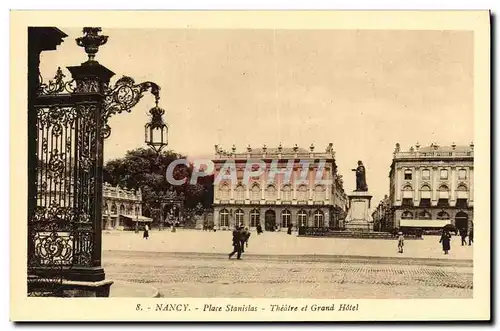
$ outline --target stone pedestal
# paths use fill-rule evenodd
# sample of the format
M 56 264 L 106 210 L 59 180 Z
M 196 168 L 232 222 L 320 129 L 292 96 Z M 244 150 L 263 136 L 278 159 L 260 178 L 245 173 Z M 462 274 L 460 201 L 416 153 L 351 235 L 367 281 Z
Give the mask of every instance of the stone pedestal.
M 345 229 L 350 231 L 371 232 L 373 231 L 373 221 L 370 212 L 371 199 L 372 197 L 368 192 L 354 191 L 348 196 L 349 200 L 349 209 L 344 223 L 345 225 Z

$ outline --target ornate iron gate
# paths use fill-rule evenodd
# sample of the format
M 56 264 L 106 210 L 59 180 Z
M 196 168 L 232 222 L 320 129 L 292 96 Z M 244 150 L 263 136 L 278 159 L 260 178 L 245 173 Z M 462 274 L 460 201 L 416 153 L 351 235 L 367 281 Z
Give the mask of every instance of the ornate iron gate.
M 104 281 L 104 272 L 101 266 L 102 186 L 103 152 L 104 139 L 112 133 L 106 122 L 111 115 L 131 110 L 138 102 L 145 91 L 151 90 L 158 104 L 160 88 L 155 83 L 147 82 L 136 85 L 131 77 L 120 78 L 112 88 L 109 83 L 114 73 L 94 60 L 100 45 L 106 44 L 108 36 L 98 35 L 100 28 L 83 28 L 84 36 L 76 39 L 78 45 L 84 47 L 89 59 L 80 65 L 68 67 L 73 79 L 68 81 L 59 67 L 53 80 L 44 83 L 39 73 L 39 56 L 41 51 L 54 49 L 66 35 L 60 30 L 53 28 L 29 28 L 28 60 L 28 206 L 28 295 L 62 296 L 64 280 L 81 281 Z

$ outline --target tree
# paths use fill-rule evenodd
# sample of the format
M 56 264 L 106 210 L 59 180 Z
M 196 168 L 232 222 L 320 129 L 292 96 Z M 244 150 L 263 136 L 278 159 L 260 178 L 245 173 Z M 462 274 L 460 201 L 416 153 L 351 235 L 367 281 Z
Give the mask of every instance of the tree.
M 192 164 L 186 165 L 180 164 L 174 167 L 173 176 L 176 179 L 186 178 L 186 183 L 179 186 L 175 186 L 168 182 L 166 178 L 166 171 L 169 165 L 175 160 L 185 158 L 183 155 L 171 151 L 163 151 L 158 154 L 153 150 L 145 148 L 140 148 L 128 151 L 124 157 L 108 161 L 105 165 L 103 172 L 104 181 L 114 185 L 120 185 L 132 189 L 141 189 L 144 202 L 148 205 L 154 204 L 157 200 L 166 198 L 168 191 L 173 190 L 179 195 L 183 194 L 185 198 L 185 208 L 193 208 L 200 202 L 206 208 L 211 207 L 213 196 L 213 176 L 200 177 L 195 185 L 189 183 L 193 169 Z

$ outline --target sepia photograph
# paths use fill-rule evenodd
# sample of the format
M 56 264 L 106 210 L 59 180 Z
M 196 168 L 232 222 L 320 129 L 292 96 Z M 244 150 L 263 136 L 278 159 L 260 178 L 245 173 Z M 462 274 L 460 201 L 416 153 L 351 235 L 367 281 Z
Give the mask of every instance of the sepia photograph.
M 62 306 L 86 307 L 89 316 L 120 303 L 122 319 L 165 320 L 295 320 L 294 313 L 308 320 L 375 320 L 386 302 L 405 310 L 433 311 L 420 319 L 489 319 L 490 194 L 489 189 L 489 15 L 488 11 L 426 15 L 407 11 L 409 26 L 385 26 L 393 19 L 399 23 L 402 13 L 365 13 L 371 21 L 357 13 L 272 12 L 232 13 L 143 13 L 137 16 L 150 24 L 126 23 L 127 13 L 114 13 L 122 25 L 101 23 L 82 14 L 74 21 L 56 14 L 52 21 L 36 11 L 11 13 L 13 32 L 22 33 L 21 45 L 12 50 L 25 74 L 17 81 L 26 88 L 15 111 L 26 136 L 16 143 L 24 144 L 10 175 L 22 179 L 11 187 L 19 217 L 13 218 L 11 274 L 19 289 L 11 293 L 12 305 L 25 302 L 41 312 L 49 299 Z M 15 314 L 21 319 L 29 319 L 26 311 Z M 400 318 L 418 318 L 409 311 Z

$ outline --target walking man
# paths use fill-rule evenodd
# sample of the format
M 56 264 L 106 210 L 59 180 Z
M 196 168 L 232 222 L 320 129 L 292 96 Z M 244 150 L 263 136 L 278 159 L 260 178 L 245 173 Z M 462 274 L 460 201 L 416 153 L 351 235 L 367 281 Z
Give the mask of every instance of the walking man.
M 467 234 L 467 232 L 465 228 L 461 228 L 463 229 L 460 229 L 461 242 L 462 247 L 463 246 L 467 244 L 466 240 Z
M 241 227 L 241 233 L 240 244 L 242 253 L 244 253 L 245 246 L 245 244 L 248 249 L 248 242 L 250 235 L 250 231 L 246 228 Z
M 470 228 L 469 237 L 468 235 L 469 239 L 469 245 L 470 247 L 473 241 L 473 227 Z
M 149 228 L 148 224 L 145 224 L 143 236 L 144 239 L 148 239 L 149 237 Z
M 237 259 L 241 259 L 242 248 L 241 247 L 241 240 L 242 234 L 240 230 L 240 228 L 236 227 L 233 231 L 232 236 L 232 240 L 233 250 L 229 255 L 229 260 L 235 254 L 237 254 Z

